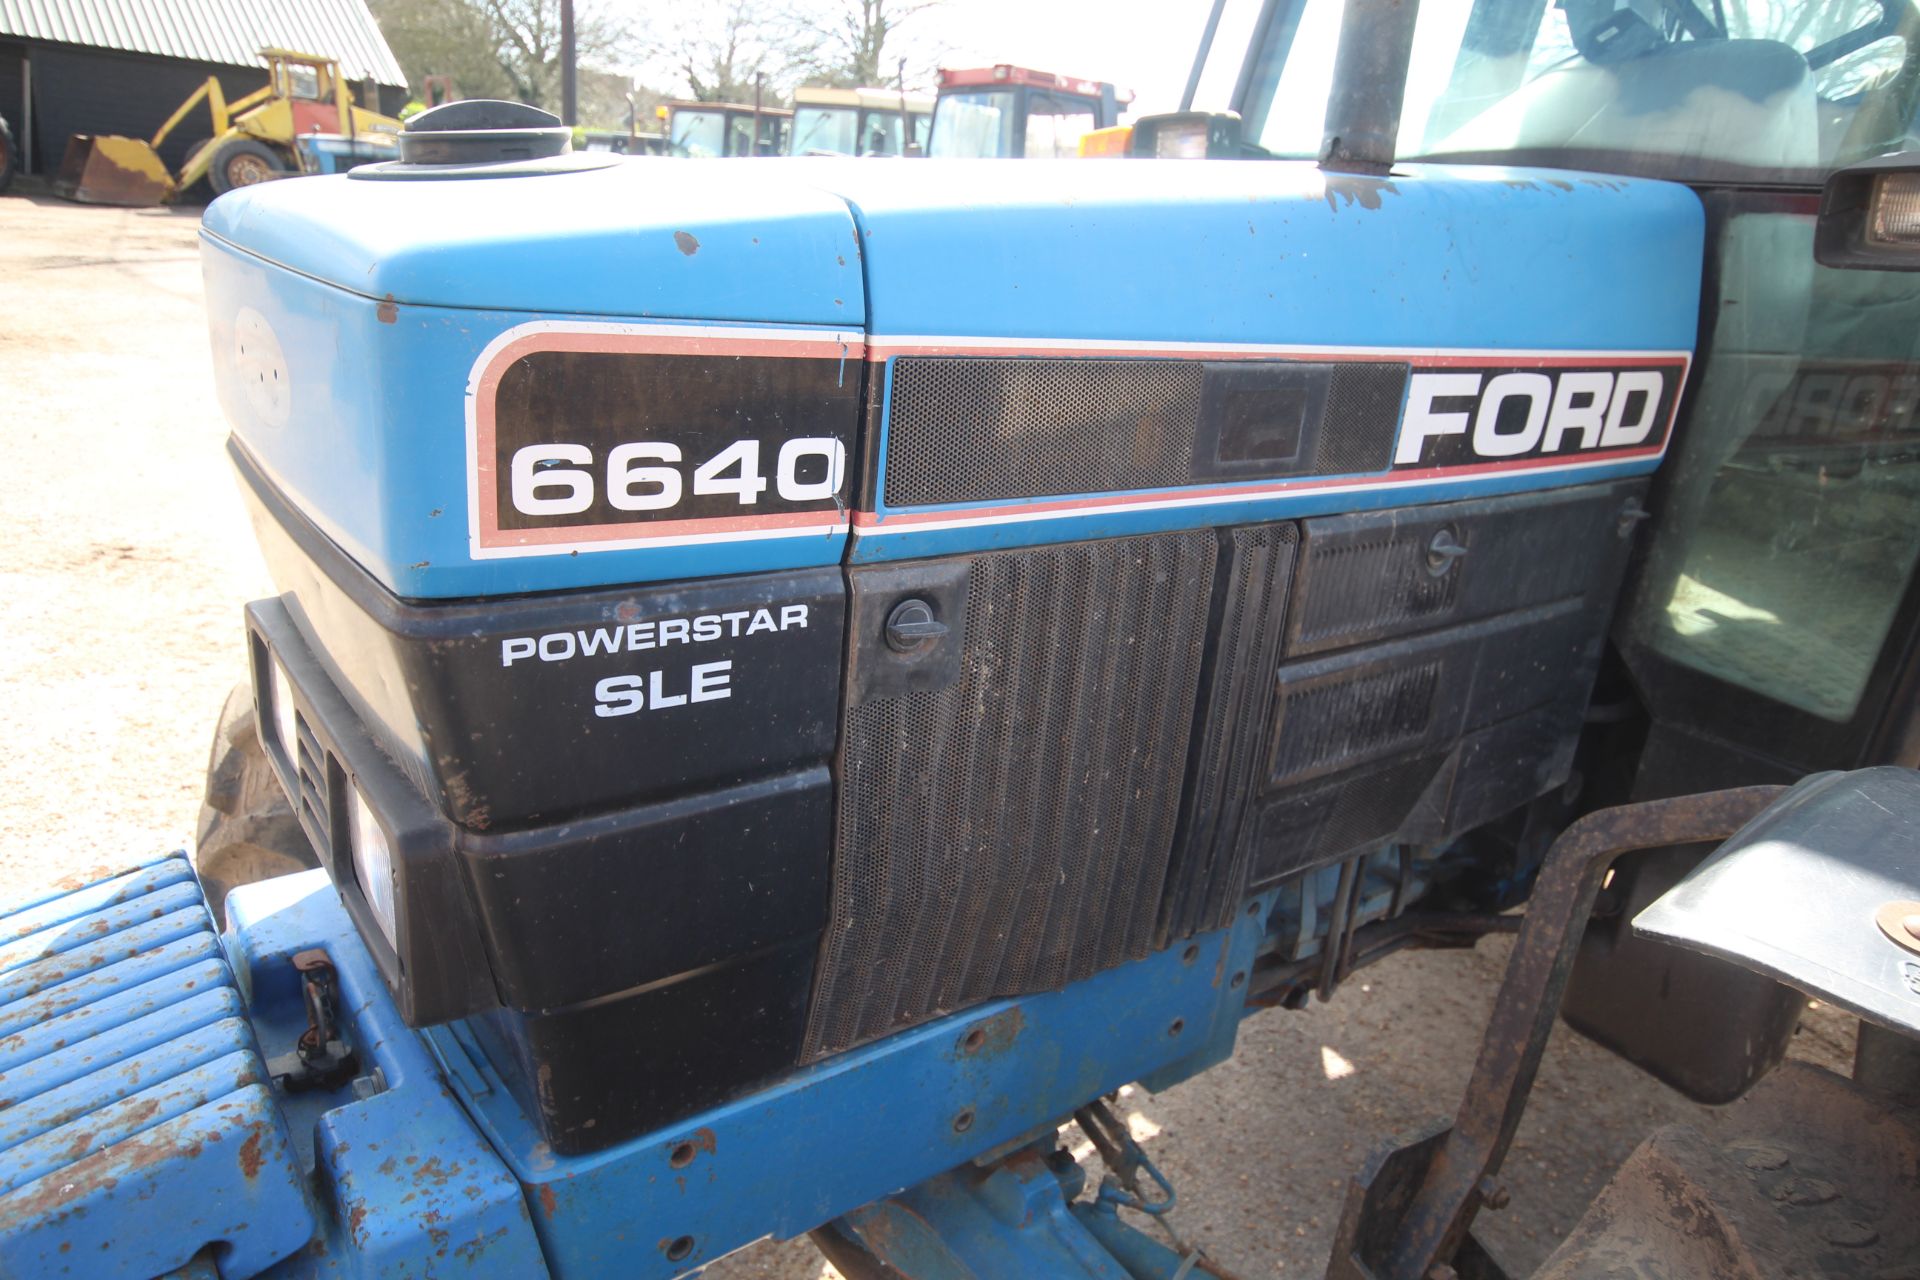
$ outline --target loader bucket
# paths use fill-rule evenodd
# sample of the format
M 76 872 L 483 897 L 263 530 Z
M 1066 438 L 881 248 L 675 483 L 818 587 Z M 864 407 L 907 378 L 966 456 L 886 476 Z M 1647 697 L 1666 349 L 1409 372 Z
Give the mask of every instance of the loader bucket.
M 144 140 L 117 136 L 76 134 L 70 137 L 62 163 L 52 187 L 56 195 L 76 201 L 109 205 L 140 206 L 160 204 L 174 192 L 172 176 L 152 147 Z

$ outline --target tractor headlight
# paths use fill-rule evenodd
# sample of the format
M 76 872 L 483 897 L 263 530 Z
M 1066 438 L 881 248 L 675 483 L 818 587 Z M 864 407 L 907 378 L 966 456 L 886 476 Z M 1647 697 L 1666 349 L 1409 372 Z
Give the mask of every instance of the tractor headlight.
M 351 789 L 349 820 L 352 860 L 361 891 L 389 945 L 398 951 L 395 898 L 395 880 L 390 845 L 386 834 L 357 786 Z
M 300 761 L 295 707 L 293 699 L 291 680 L 282 663 L 277 658 L 270 660 L 269 683 L 269 711 L 276 740 L 286 757 L 290 770 L 297 779 Z

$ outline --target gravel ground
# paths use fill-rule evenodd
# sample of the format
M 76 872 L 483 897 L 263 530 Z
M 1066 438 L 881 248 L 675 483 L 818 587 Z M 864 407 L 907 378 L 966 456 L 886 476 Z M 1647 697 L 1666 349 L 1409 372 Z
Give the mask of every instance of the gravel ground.
M 29 192 L 0 199 L 0 375 L 13 407 L 0 447 L 10 483 L 0 507 L 8 537 L 0 547 L 0 736 L 15 746 L 0 756 L 0 899 L 141 853 L 189 843 L 214 722 L 226 691 L 243 676 L 242 603 L 270 591 L 223 456 L 224 427 L 211 389 L 196 248 L 197 210 L 108 210 L 60 203 Z M 1313 1276 L 1323 1270 L 1345 1179 L 1375 1142 L 1456 1106 L 1507 946 L 1492 939 L 1475 952 L 1397 956 L 1359 975 L 1333 1004 L 1251 1019 L 1231 1063 L 1157 1096 L 1130 1089 L 1122 1102 L 1135 1132 L 1181 1190 L 1177 1226 L 1244 1277 Z M 1718 1119 L 1562 1027 L 1554 1037 L 1508 1169 L 1513 1205 L 1482 1220 L 1493 1242 L 1524 1268 L 1539 1262 L 1617 1163 L 1656 1125 L 1685 1119 L 1711 1130 Z M 709 1280 L 819 1280 L 834 1274 L 805 1241 L 760 1244 L 708 1269 Z M 1851 1060 L 1852 1022 L 1819 1008 L 1804 1023 L 1795 1054 L 1838 1067 Z

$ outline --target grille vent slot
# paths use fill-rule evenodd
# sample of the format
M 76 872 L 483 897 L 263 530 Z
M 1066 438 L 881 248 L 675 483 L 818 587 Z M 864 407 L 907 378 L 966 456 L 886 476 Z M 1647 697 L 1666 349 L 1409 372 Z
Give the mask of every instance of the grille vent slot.
M 1438 659 L 1289 688 L 1283 679 L 1272 776 L 1276 782 L 1293 782 L 1335 771 L 1423 741 L 1432 730 L 1445 662 Z

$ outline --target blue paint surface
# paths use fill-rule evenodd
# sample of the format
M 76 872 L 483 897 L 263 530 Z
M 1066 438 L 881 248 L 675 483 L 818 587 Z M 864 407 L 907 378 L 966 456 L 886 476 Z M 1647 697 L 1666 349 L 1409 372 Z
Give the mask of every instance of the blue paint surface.
M 768 184 L 750 168 L 718 162 L 635 159 L 602 169 L 549 176 L 460 180 L 372 181 L 339 176 L 242 188 L 219 198 L 205 211 L 205 234 L 296 273 L 370 299 L 457 309 L 589 314 L 604 317 L 676 317 L 855 326 L 863 321 L 862 283 L 852 225 L 842 201 L 802 183 Z
M 552 1275 L 589 1278 L 610 1272 L 663 1280 L 768 1234 L 787 1238 L 995 1149 L 1044 1135 L 1073 1109 L 1140 1077 L 1156 1072 L 1163 1085 L 1212 1065 L 1230 1047 L 1245 1001 L 1231 975 L 1249 972 L 1270 899 L 1261 898 L 1230 929 L 1185 940 L 1178 946 L 1053 992 L 991 1003 L 906 1031 L 804 1070 L 777 1085 L 664 1130 L 588 1156 L 553 1155 L 459 1024 L 426 1032 L 461 1097 L 527 1188 Z M 667 1256 L 683 1238 L 690 1242 L 681 1262 Z M 685 1143 L 692 1156 L 676 1168 L 673 1153 Z
M 1333 180 L 1299 163 L 873 162 L 800 159 L 735 164 L 640 160 L 585 174 L 457 182 L 372 182 L 338 177 L 269 185 L 224 197 L 208 210 L 205 256 L 217 378 L 235 434 L 297 505 L 392 591 L 409 598 L 473 597 L 833 564 L 849 553 L 839 535 L 478 560 L 469 557 L 464 399 L 475 356 L 504 330 L 534 319 L 749 322 L 906 337 L 1274 344 L 1378 349 L 1690 350 L 1694 343 L 1704 220 L 1696 196 L 1677 185 L 1539 171 L 1413 165 L 1389 184 Z M 968 538 L 880 539 L 850 553 L 858 560 L 1374 506 L 1359 497 L 1302 507 L 1279 502 L 1206 508 L 1180 516 L 1102 516 Z M 291 386 L 286 423 L 273 425 L 250 408 L 233 353 L 242 308 L 258 310 L 279 338 Z M 1538 475 L 1446 490 L 1458 498 L 1573 481 Z M 699 242 L 689 255 L 675 231 Z
M 1705 219 L 1697 197 L 1677 184 L 1494 167 L 1409 165 L 1389 183 L 1333 178 L 1301 162 L 1135 162 L 1053 165 L 984 161 L 909 165 L 838 165 L 825 184 L 849 200 L 861 227 L 872 333 L 1413 347 L 1692 349 L 1695 335 Z
M 183 1266 L 210 1241 L 223 1241 L 222 1274 L 251 1277 L 303 1247 L 315 1229 L 304 1186 L 235 982 L 188 861 L 177 853 L 74 890 L 0 912 L 0 1273 L 10 1277 L 148 1278 Z
M 395 594 L 405 598 L 465 597 L 808 567 L 837 563 L 844 553 L 845 535 L 477 561 L 469 556 L 466 394 L 475 361 L 499 334 L 537 318 L 514 312 L 400 306 L 381 319 L 382 304 L 302 276 L 290 275 L 217 241 L 206 241 L 203 252 L 217 394 L 239 441 L 283 494 L 330 538 Z M 277 339 L 289 386 L 283 423 L 265 419 L 247 395 L 241 321 L 244 310 L 258 312 Z M 536 319 L 590 322 L 595 318 L 577 314 Z M 857 330 L 803 330 L 831 335 Z
M 208 1238 L 244 1244 L 222 1257 L 223 1274 L 305 1280 L 339 1276 L 469 1275 L 487 1277 L 635 1275 L 665 1280 L 770 1233 L 790 1237 L 988 1153 L 1003 1153 L 1047 1135 L 1072 1110 L 1129 1081 L 1151 1075 L 1161 1087 L 1206 1068 L 1230 1053 L 1245 994 L 1232 978 L 1250 971 L 1270 901 L 1257 898 L 1233 925 L 1054 992 L 987 1004 L 798 1071 L 782 1083 L 664 1130 L 585 1157 L 553 1156 L 459 1024 L 419 1034 L 405 1027 L 325 873 L 314 871 L 242 887 L 231 894 L 220 1000 L 186 986 L 196 967 L 174 971 L 170 1011 L 194 1003 L 199 1019 L 170 1021 L 123 1056 L 160 1042 L 173 1067 L 163 1083 L 188 1101 L 287 1049 L 305 1022 L 293 954 L 323 949 L 335 967 L 342 1028 L 372 1086 L 289 1094 L 255 1079 L 231 1107 L 188 1109 L 174 1133 L 202 1150 L 173 1163 L 130 1161 L 90 1196 L 58 1237 L 59 1215 L 6 1216 L 10 1198 L 0 1194 L 0 1255 L 13 1275 L 63 1274 L 36 1263 L 71 1236 L 88 1244 L 81 1275 L 148 1274 L 176 1265 Z M 42 1131 L 61 1082 L 81 1081 L 92 1099 L 85 1123 L 106 1132 L 114 1110 L 155 1095 L 136 1071 L 118 1095 L 101 1096 L 95 1076 L 65 1077 L 35 1094 L 41 1105 L 0 1106 L 0 1178 L 47 1176 L 24 1159 L 40 1148 L 13 1139 Z M 182 858 L 150 867 L 132 895 L 84 904 L 109 911 L 179 886 L 198 893 Z M 240 1145 L 257 1128 L 264 1134 L 259 1176 L 243 1178 Z M 125 1271 L 98 1265 L 98 1243 L 131 1239 Z M 237 1211 L 248 1215 L 241 1237 L 209 1230 Z M 251 1188 L 252 1200 L 225 1191 L 221 1170 Z M 822 1150 L 859 1153 L 858 1159 L 821 1159 Z M 235 986 L 248 992 L 243 1022 Z
M 406 1027 L 324 871 L 317 870 L 240 887 L 228 895 L 229 947 L 251 993 L 250 1017 L 269 1052 L 283 1052 L 305 1025 L 299 980 L 289 961 L 300 950 L 323 948 L 335 967 L 345 1035 L 360 1056 L 359 1072 L 378 1075 L 383 1088 L 363 1098 L 348 1090 L 277 1095 L 278 1105 L 300 1135 L 302 1160 L 314 1169 L 313 1194 L 326 1205 L 321 1248 L 307 1250 L 270 1273 L 276 1280 L 313 1280 L 334 1276 L 399 1280 L 425 1276 L 524 1277 L 535 1280 L 547 1273 L 519 1186 L 449 1093 L 418 1034 Z

